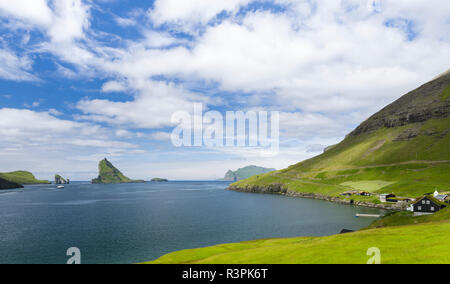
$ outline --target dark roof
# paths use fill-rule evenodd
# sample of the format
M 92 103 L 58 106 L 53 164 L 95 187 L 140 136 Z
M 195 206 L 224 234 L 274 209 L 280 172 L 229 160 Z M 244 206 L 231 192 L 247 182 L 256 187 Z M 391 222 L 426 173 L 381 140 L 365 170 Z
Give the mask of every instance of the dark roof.
M 424 199 L 426 198 L 438 205 L 445 207 L 448 205 L 446 204 L 445 203 L 440 201 L 433 196 L 429 195 L 426 196 L 424 196 L 418 199 L 414 204 L 418 204 L 420 202 Z

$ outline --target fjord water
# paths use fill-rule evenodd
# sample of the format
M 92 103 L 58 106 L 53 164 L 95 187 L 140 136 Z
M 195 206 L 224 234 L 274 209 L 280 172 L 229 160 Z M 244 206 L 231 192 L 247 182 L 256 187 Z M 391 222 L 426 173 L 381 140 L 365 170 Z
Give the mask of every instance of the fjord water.
M 77 183 L 68 185 L 62 190 L 52 185 L 28 186 L 22 190 L 0 191 L 0 263 L 49 263 L 64 264 L 69 258 L 66 254 L 67 248 L 76 247 L 81 249 L 81 263 L 136 263 L 155 259 L 167 253 L 179 250 L 202 247 L 218 244 L 266 238 L 329 235 L 339 233 L 341 229 L 357 229 L 369 225 L 372 219 L 355 219 L 355 213 L 381 213 L 376 209 L 359 208 L 320 201 L 280 196 L 243 193 L 226 191 L 227 182 L 170 182 L 158 183 L 108 185 L 93 185 L 86 183 Z

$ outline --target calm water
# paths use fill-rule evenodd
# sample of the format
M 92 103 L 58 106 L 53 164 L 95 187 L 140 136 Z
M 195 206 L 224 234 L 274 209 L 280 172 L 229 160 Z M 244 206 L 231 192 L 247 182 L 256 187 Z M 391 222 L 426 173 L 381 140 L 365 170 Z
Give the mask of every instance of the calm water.
M 373 220 L 367 219 L 355 219 L 355 214 L 359 212 L 380 213 L 375 209 L 357 208 L 320 201 L 271 195 L 264 195 L 232 192 L 224 190 L 228 184 L 223 182 L 172 182 L 157 184 L 153 183 L 122 185 L 95 185 L 79 183 L 66 186 L 64 190 L 58 190 L 53 186 L 30 186 L 20 191 L 0 191 L 0 263 L 63 263 L 67 262 L 66 250 L 71 247 L 77 247 L 81 249 L 83 263 L 134 263 L 152 260 L 167 253 L 184 249 L 208 246 L 223 243 L 236 242 L 263 238 L 328 235 L 337 233 L 343 228 L 358 229 L 369 224 Z

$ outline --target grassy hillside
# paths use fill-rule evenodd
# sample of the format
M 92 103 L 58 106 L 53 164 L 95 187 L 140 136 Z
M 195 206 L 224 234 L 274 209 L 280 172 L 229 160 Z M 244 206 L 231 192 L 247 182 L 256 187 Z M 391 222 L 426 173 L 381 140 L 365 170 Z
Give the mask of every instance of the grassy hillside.
M 440 263 L 450 264 L 450 246 L 448 246 L 448 237 L 450 233 L 450 221 L 442 221 L 435 223 L 367 230 L 353 233 L 326 237 L 316 237 L 262 240 L 232 244 L 228 244 L 205 248 L 176 252 L 162 257 L 150 264 L 311 264 L 315 263 L 324 264 L 365 264 L 370 258 L 366 253 L 369 248 L 376 247 L 381 250 L 381 263 L 386 264 L 416 264 L 425 263 L 429 264 Z
M 142 180 L 131 180 L 131 179 L 127 177 L 115 167 L 106 159 L 103 159 L 99 164 L 99 177 L 93 180 L 92 183 L 97 184 L 108 184 L 131 183 L 138 183 L 145 182 Z
M 5 173 L 0 173 L 0 178 L 2 178 L 8 181 L 14 182 L 14 183 L 27 185 L 28 184 L 48 184 L 51 182 L 44 180 L 40 180 L 36 179 L 34 175 L 32 173 L 25 171 L 15 171 L 17 172 Z
M 282 184 L 292 191 L 296 191 L 334 196 L 351 189 L 364 190 L 376 193 L 393 193 L 407 197 L 417 197 L 435 190 L 444 191 L 450 190 L 450 110 L 450 73 L 413 91 L 382 110 L 363 123 L 340 143 L 330 148 L 323 154 L 280 171 L 258 176 L 233 184 L 231 188 L 243 188 L 267 186 L 275 184 Z
M 374 221 L 367 229 L 379 228 L 386 227 L 399 226 L 419 224 L 435 222 L 450 220 L 450 209 L 448 207 L 432 215 L 414 217 L 414 214 L 411 212 L 398 212 L 392 213 L 379 220 Z

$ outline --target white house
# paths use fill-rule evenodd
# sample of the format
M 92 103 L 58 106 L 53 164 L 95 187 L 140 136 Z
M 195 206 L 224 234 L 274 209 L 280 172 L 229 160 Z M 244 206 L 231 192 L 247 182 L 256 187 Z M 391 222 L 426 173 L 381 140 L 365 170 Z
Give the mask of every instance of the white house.
M 448 196 L 443 194 L 441 194 L 436 190 L 434 194 L 434 197 L 438 200 L 442 202 L 445 202 Z

